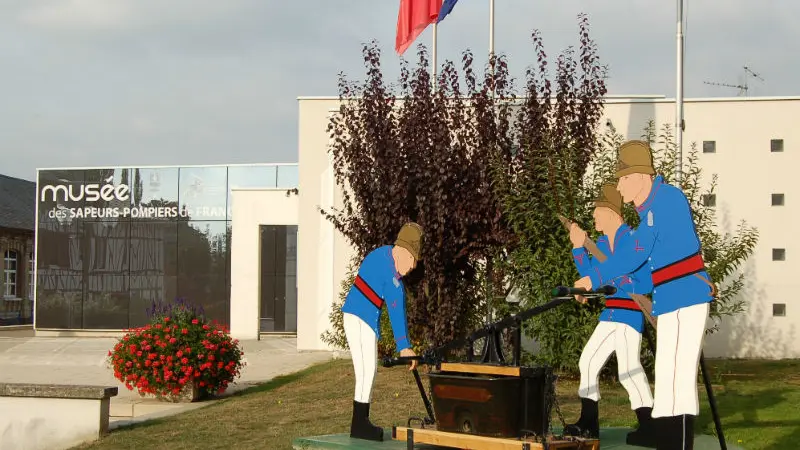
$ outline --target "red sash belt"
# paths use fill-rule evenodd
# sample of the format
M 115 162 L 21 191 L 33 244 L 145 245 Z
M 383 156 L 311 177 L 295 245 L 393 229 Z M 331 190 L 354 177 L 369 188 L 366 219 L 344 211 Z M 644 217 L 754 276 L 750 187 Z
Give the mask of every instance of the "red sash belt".
M 367 283 L 358 275 L 357 275 L 354 282 L 354 285 L 362 295 L 364 295 L 373 305 L 379 309 L 383 306 L 383 301 Z
M 641 311 L 641 309 L 636 302 L 630 299 L 618 298 L 607 298 L 605 304 L 606 307 L 609 308 L 624 309 L 636 311 Z
M 651 276 L 654 287 L 696 273 L 703 271 L 705 268 L 701 253 L 699 252 L 695 254 L 656 270 L 652 272 Z

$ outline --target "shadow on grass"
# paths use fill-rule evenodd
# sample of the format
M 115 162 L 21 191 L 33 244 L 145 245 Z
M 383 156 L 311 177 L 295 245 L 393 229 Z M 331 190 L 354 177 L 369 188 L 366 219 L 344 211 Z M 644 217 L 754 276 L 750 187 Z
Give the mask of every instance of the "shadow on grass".
M 311 375 L 329 370 L 331 366 L 337 363 L 335 359 L 316 364 L 300 371 L 285 375 L 277 376 L 270 380 L 253 386 L 231 394 L 218 397 L 212 397 L 209 401 L 217 400 L 214 404 L 208 405 L 203 409 L 209 409 L 217 407 L 232 400 L 256 394 L 274 390 L 286 385 L 303 379 Z M 176 420 L 180 420 L 181 415 L 192 411 L 188 411 L 167 417 L 150 419 L 145 421 L 122 426 L 115 429 L 110 433 L 125 430 L 144 429 Z
M 744 392 L 738 391 L 734 388 L 726 388 L 725 392 L 715 394 L 723 433 L 727 441 L 731 442 L 731 434 L 749 434 L 758 429 L 769 428 L 794 429 L 793 433 L 785 435 L 770 443 L 768 448 L 777 450 L 782 449 L 796 449 L 800 440 L 800 419 L 795 419 L 795 407 L 789 397 L 790 390 L 783 388 L 774 388 Z M 696 428 L 697 433 L 717 435 L 716 430 L 708 401 L 705 396 L 701 396 L 701 414 L 697 417 Z M 781 417 L 786 417 L 786 420 L 775 420 L 771 418 L 763 418 L 763 413 L 774 416 L 776 411 L 787 410 Z

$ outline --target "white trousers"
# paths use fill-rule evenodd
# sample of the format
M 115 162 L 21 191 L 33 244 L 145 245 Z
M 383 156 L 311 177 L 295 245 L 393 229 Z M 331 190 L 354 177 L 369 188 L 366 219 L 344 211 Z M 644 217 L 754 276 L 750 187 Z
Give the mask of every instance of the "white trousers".
M 655 364 L 655 398 L 652 418 L 685 415 L 699 415 L 699 402 L 697 384 L 698 367 L 709 310 L 709 303 L 704 303 L 679 309 L 673 312 L 658 316 L 657 327 L 657 348 Z
M 584 348 L 579 361 L 580 375 L 579 397 L 597 401 L 601 398 L 599 390 L 599 375 L 612 353 L 616 352 L 617 362 L 620 382 L 626 390 L 633 410 L 643 407 L 652 407 L 654 401 L 646 375 L 640 361 L 641 334 L 627 324 L 612 322 L 600 321 Z
M 355 373 L 355 389 L 354 400 L 361 403 L 370 403 L 372 390 L 377 370 L 377 338 L 373 329 L 357 316 L 349 313 L 343 313 L 343 327 L 351 354 Z

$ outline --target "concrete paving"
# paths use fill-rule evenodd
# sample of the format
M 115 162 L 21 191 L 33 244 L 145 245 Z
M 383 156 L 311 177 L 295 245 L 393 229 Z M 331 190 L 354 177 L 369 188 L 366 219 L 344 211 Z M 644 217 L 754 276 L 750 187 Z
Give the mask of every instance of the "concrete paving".
M 111 400 L 111 429 L 132 423 L 173 414 L 209 405 L 214 401 L 191 403 L 172 403 L 160 401 L 151 397 L 142 397 L 135 391 L 129 391 L 113 377 L 113 373 L 107 364 L 107 354 L 117 341 L 113 338 L 56 338 L 34 337 L 24 332 L 5 332 L 0 335 L 0 382 L 12 383 L 59 384 L 118 386 L 119 394 Z M 333 352 L 297 352 L 295 337 L 275 337 L 269 336 L 257 341 L 241 341 L 246 365 L 236 383 L 228 388 L 227 395 L 278 376 L 293 373 L 316 363 L 328 360 L 336 356 Z

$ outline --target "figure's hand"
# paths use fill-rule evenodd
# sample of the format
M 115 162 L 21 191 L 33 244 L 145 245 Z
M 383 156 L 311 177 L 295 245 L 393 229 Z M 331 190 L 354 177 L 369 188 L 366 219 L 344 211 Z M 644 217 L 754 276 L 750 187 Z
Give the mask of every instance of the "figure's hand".
M 575 295 L 575 300 L 582 304 L 586 304 L 588 300 L 587 298 L 581 295 Z
M 414 357 L 417 355 L 416 354 L 412 349 L 408 348 L 400 351 L 400 356 L 403 357 Z M 418 361 L 414 360 L 411 363 L 409 371 L 413 370 L 417 367 Z
M 570 227 L 570 231 L 569 233 L 570 237 L 570 241 L 572 242 L 574 248 L 579 248 L 583 247 L 585 241 L 587 236 L 586 232 L 579 227 L 576 223 L 572 223 Z
M 583 289 L 587 291 L 591 291 L 592 289 L 592 284 L 591 280 L 589 276 L 585 276 L 575 282 L 574 287 Z

